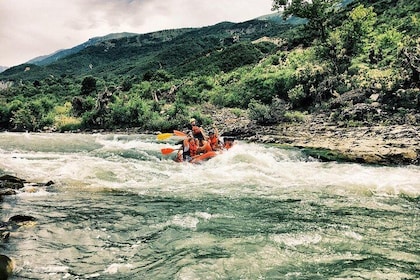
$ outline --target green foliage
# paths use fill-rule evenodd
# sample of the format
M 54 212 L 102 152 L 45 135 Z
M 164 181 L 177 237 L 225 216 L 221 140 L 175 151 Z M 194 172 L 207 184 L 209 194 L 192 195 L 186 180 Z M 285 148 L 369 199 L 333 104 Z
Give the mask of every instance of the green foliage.
M 261 57 L 261 52 L 252 44 L 234 44 L 215 56 L 218 61 L 216 64 L 221 71 L 228 72 L 238 67 L 258 62 Z
M 209 80 L 204 77 L 201 77 L 194 81 L 190 81 L 183 85 L 180 89 L 176 94 L 177 100 L 187 105 L 198 104 L 204 103 L 209 100 L 208 90 L 212 88 L 211 83 L 209 83 Z
M 240 42 L 226 46 L 213 50 L 182 65 L 173 71 L 176 76 L 185 75 L 186 72 L 194 73 L 194 75 L 210 75 L 218 73 L 222 71 L 227 73 L 242 66 L 256 63 L 264 56 L 257 44 L 256 45 L 249 42 Z M 263 50 L 267 52 L 267 49 Z
M 191 118 L 195 118 L 198 124 L 202 126 L 207 126 L 211 124 L 212 124 L 213 120 L 209 117 L 202 114 L 198 112 L 193 112 L 195 113 L 191 114 L 189 119 Z M 189 124 L 189 121 L 188 122 Z
M 143 80 L 148 81 L 167 82 L 169 81 L 173 78 L 171 74 L 166 71 L 162 69 L 158 69 L 160 70 L 152 71 L 150 70 L 146 72 L 143 76 Z
M 366 53 L 372 44 L 372 34 L 376 19 L 376 15 L 373 11 L 372 7 L 366 9 L 363 5 L 359 5 L 350 12 L 347 20 L 344 21 L 342 25 L 329 33 L 324 43 L 319 45 L 317 48 L 318 55 L 322 58 L 327 58 L 332 66 L 332 74 L 341 74 L 348 70 L 352 58 L 361 54 Z
M 288 97 L 291 103 L 293 108 L 297 108 L 302 106 L 304 102 L 307 98 L 307 95 L 302 84 L 300 84 L 295 87 L 289 90 L 288 93 Z
M 97 81 L 94 77 L 90 76 L 86 77 L 85 77 L 82 82 L 81 94 L 84 95 L 88 95 L 93 92 L 96 92 L 97 90 Z
M 286 111 L 284 115 L 284 119 L 289 122 L 295 122 L 299 123 L 304 122 L 307 118 L 307 116 L 305 112 L 297 111 Z
M 374 49 L 377 56 L 374 58 L 376 63 L 377 60 L 380 67 L 387 67 L 395 63 L 396 63 L 398 55 L 399 49 L 402 47 L 405 37 L 402 33 L 393 28 L 391 28 L 375 36 Z
M 248 107 L 248 115 L 250 119 L 256 121 L 257 124 L 264 125 L 269 125 L 277 123 L 280 121 L 284 120 L 286 112 L 287 112 L 288 108 L 287 104 L 283 101 L 279 99 L 275 99 L 270 105 L 263 104 L 255 100 L 251 100 Z
M 10 104 L 9 109 L 10 118 L 9 123 L 9 127 L 15 130 L 22 131 L 34 131 L 42 129 L 44 126 L 48 126 L 52 124 L 52 120 L 48 114 L 53 107 L 52 101 L 45 98 L 41 98 L 36 100 L 24 103 L 19 100 L 15 100 Z
M 274 96 L 277 92 L 276 88 L 277 86 L 277 79 L 268 79 L 264 76 L 248 76 L 244 81 L 244 85 L 245 89 L 249 96 L 244 96 L 243 103 L 246 104 L 248 103 L 250 99 L 255 99 L 265 104 L 269 104 Z
M 271 42 L 265 41 L 261 42 L 260 42 L 256 44 L 255 43 L 255 47 L 262 53 L 267 55 L 268 54 L 272 54 L 276 52 L 279 48 L 278 45 Z
M 57 130 L 61 132 L 70 131 L 76 131 L 80 129 L 81 127 L 81 120 L 77 118 L 69 116 L 59 116 L 61 117 L 56 117 L 54 120 L 54 125 Z
M 169 131 L 186 125 L 192 115 L 204 125 L 212 124 L 211 116 L 203 114 L 200 108 L 208 102 L 217 107 L 232 107 L 240 112 L 247 110 L 249 117 L 260 124 L 273 124 L 283 121 L 304 121 L 308 112 L 331 108 L 343 113 L 348 106 L 355 106 L 362 102 L 370 103 L 369 96 L 373 94 L 378 97 L 374 105 L 391 114 L 410 114 L 415 121 L 419 108 L 419 88 L 420 26 L 418 1 L 366 1 L 348 1 L 347 6 L 339 7 L 335 5 L 338 1 L 273 1 L 274 8 L 286 7 L 285 16 L 295 15 L 307 18 L 299 21 L 301 25 L 288 25 L 293 21 L 255 20 L 237 24 L 226 22 L 213 26 L 195 29 L 169 30 L 161 32 L 100 40 L 74 53 L 43 65 L 21 65 L 0 73 L 0 79 L 15 82 L 1 84 L 0 97 L 0 128 L 35 131 L 54 126 L 61 131 L 78 129 L 136 127 L 145 130 Z M 346 121 L 358 124 L 367 120 L 350 117 Z M 352 92 L 361 92 L 356 97 Z M 370 120 L 375 121 L 373 112 Z
M 90 96 L 86 97 L 76 96 L 72 99 L 71 104 L 72 102 L 72 113 L 77 117 L 83 115 L 83 113 L 84 113 L 93 109 L 95 105 L 95 101 L 93 97 Z
M 34 116 L 33 116 L 28 108 L 20 108 L 15 111 L 14 111 L 10 120 L 11 127 L 15 130 L 20 131 L 33 131 L 35 128 L 35 122 L 36 120 Z
M 151 119 L 152 114 L 151 110 L 151 106 L 150 102 L 140 98 L 133 97 L 127 100 L 119 99 L 114 102 L 110 104 L 110 111 L 109 116 L 106 121 L 104 125 L 109 128 L 122 127 L 140 127 L 145 128 L 148 119 Z
M 286 18 L 292 15 L 302 18 L 307 19 L 309 27 L 314 31 L 319 32 L 319 36 L 323 39 L 326 37 L 327 31 L 331 23 L 332 14 L 338 9 L 338 5 L 336 5 L 342 1 L 336 0 L 319 0 L 315 1 L 295 0 L 290 1 L 284 0 L 273 0 L 273 10 L 280 10 L 284 9 L 283 13 L 283 17 Z
M 274 123 L 274 121 L 273 117 L 270 113 L 270 108 L 268 105 L 262 104 L 256 101 L 257 100 L 253 100 L 248 104 L 248 109 L 249 113 L 248 114 L 250 119 L 256 121 L 258 125 L 259 124 L 269 124 Z

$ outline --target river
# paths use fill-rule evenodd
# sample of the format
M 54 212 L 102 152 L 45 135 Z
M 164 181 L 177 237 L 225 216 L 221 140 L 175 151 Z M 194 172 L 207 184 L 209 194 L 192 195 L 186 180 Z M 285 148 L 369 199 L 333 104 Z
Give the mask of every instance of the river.
M 27 186 L 16 195 L 4 197 L 1 203 L 1 220 L 6 221 L 12 216 L 20 214 L 34 216 L 38 221 L 13 230 L 8 242 L 1 244 L 1 253 L 12 257 L 17 265 L 12 279 L 418 279 L 420 268 L 420 166 L 389 167 L 330 162 L 326 163 L 303 155 L 300 151 L 238 141 L 232 149 L 201 164 L 175 163 L 170 156 L 161 155 L 160 148 L 176 148 L 176 138 L 158 142 L 153 135 L 0 133 L 0 174 L 11 174 L 31 182 L 54 181 L 53 185 L 46 187 Z

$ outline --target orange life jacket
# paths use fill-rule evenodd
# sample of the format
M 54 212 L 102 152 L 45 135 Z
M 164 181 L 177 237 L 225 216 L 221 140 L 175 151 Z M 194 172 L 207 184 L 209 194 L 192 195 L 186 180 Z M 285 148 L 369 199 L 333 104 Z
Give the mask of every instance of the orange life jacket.
M 208 142 L 209 142 L 212 149 L 212 150 L 216 150 L 218 147 L 219 140 L 218 139 L 216 136 L 212 135 L 213 136 L 209 136 L 209 138 Z
M 193 141 L 189 141 L 189 148 L 190 156 L 193 157 L 196 155 L 197 155 L 197 153 L 198 145 L 197 145 L 195 140 L 191 140 Z

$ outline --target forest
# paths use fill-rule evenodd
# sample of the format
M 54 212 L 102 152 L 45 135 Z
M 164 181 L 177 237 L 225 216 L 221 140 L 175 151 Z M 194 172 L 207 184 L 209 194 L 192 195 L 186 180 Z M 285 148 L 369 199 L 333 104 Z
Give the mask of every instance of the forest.
M 278 11 L 285 7 L 284 12 L 241 23 L 223 22 L 209 27 L 167 30 L 146 34 L 127 34 L 121 37 L 98 40 L 65 56 L 47 62 L 18 65 L 0 73 L 0 129 L 10 131 L 87 131 L 97 129 L 111 130 L 129 128 L 137 128 L 143 131 L 170 131 L 184 126 L 192 116 L 204 125 L 212 124 L 212 115 L 200 109 L 209 104 L 217 108 L 228 108 L 237 114 L 245 116 L 259 125 L 273 125 L 283 122 L 302 122 L 307 116 L 321 112 L 329 116 L 329 121 L 339 121 L 348 126 L 355 126 L 376 123 L 380 124 L 407 123 L 416 125 L 420 124 L 420 37 L 420 2 L 407 0 L 355 1 L 278 1 L 273 1 L 273 10 Z

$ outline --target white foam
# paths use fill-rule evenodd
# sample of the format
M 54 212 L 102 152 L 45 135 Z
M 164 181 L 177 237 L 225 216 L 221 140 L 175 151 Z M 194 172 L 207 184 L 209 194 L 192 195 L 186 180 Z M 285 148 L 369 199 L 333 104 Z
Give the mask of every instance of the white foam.
M 129 264 L 113 263 L 106 268 L 104 272 L 105 273 L 113 275 L 114 274 L 127 272 L 131 271 L 134 267 L 133 265 Z
M 322 236 L 318 234 L 314 233 L 304 234 L 292 234 L 286 233 L 288 234 L 275 234 L 270 236 L 271 240 L 277 243 L 282 243 L 290 247 L 294 247 L 302 245 L 316 244 L 322 241 Z
M 156 142 L 155 136 L 103 135 L 44 135 L 40 134 L 18 135 L 0 134 L 0 142 L 6 145 L 14 138 L 18 138 L 26 145 L 23 139 L 29 138 L 35 148 L 38 142 L 42 142 L 42 151 L 3 149 L 4 153 L 0 153 L 0 169 L 6 172 L 33 182 L 46 182 L 51 180 L 59 185 L 80 187 L 117 188 L 145 194 L 158 194 L 164 192 L 174 192 L 184 195 L 198 196 L 204 193 L 213 193 L 232 196 L 240 194 L 275 195 L 283 194 L 285 190 L 300 188 L 310 191 L 326 191 L 341 195 L 367 196 L 372 195 L 396 195 L 403 193 L 412 196 L 420 195 L 419 166 L 399 167 L 378 167 L 353 164 L 326 163 L 309 160 L 296 151 L 237 141 L 235 146 L 212 159 L 201 164 L 175 163 L 170 156 L 162 156 L 159 151 L 163 147 L 176 147 L 169 143 Z M 118 156 L 121 151 L 134 151 L 140 155 L 144 155 L 147 159 L 125 158 Z M 50 152 L 47 148 L 49 140 L 53 143 Z M 111 156 L 101 157 L 104 151 L 109 152 Z M 88 147 L 96 147 L 94 151 L 82 150 Z M 67 149 L 65 145 L 73 145 L 74 149 Z M 63 151 L 60 150 L 60 142 L 63 146 Z M 114 150 L 116 156 L 112 156 Z

